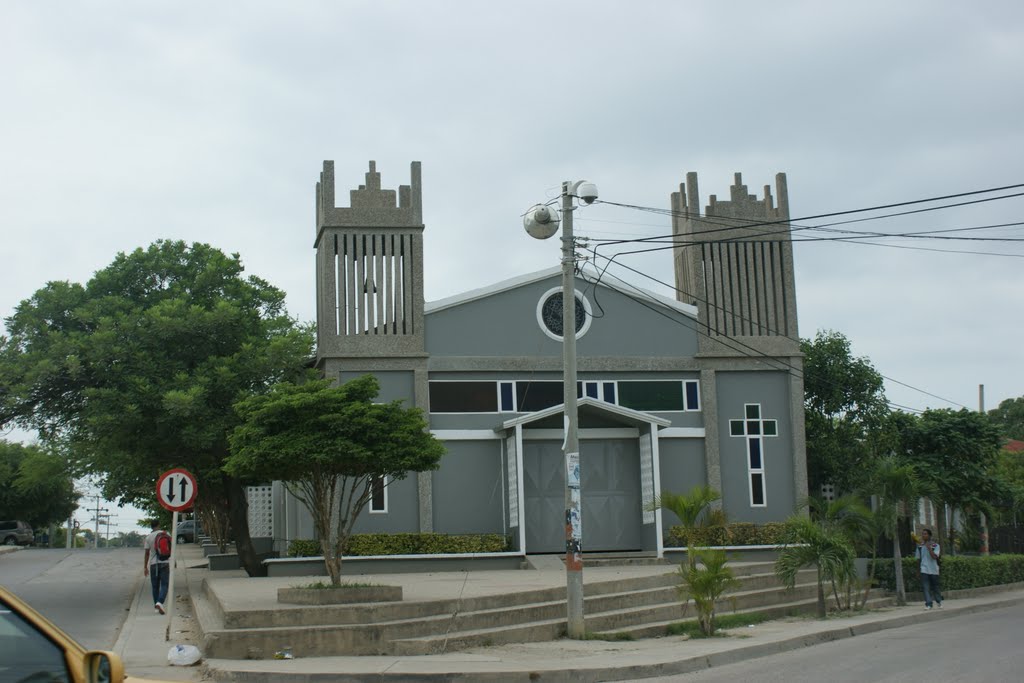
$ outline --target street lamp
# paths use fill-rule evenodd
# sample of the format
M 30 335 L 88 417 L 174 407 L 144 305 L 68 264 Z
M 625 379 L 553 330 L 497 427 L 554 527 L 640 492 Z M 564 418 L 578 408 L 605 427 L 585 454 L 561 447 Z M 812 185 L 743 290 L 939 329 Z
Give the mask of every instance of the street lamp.
M 591 204 L 599 197 L 597 187 L 588 181 L 562 182 L 561 199 L 562 253 L 562 328 L 563 350 L 563 397 L 565 436 L 564 440 L 565 514 L 567 593 L 567 634 L 570 638 L 581 639 L 585 637 L 583 596 L 582 517 L 576 370 L 576 298 L 574 282 L 575 270 L 575 245 L 573 231 L 574 197 L 587 205 Z M 535 239 L 548 239 L 558 231 L 559 214 L 552 206 L 534 205 L 524 216 L 524 229 Z

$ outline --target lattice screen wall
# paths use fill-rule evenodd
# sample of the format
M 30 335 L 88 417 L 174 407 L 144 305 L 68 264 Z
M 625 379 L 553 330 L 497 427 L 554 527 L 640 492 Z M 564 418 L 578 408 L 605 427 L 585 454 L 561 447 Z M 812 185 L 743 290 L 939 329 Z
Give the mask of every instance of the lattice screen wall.
M 248 514 L 250 537 L 273 537 L 273 529 L 272 486 L 259 486 L 247 487 Z

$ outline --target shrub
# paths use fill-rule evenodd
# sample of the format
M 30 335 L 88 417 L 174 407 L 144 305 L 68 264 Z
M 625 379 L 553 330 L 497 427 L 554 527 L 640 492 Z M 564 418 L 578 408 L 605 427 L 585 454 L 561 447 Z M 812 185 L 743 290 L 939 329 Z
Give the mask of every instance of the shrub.
M 699 527 L 691 531 L 692 545 L 699 547 L 766 545 L 779 545 L 784 543 L 786 527 L 784 523 L 768 523 L 760 525 L 740 522 L 724 525 Z M 681 526 L 674 526 L 669 529 L 664 541 L 666 547 L 685 547 L 690 545 L 687 538 L 687 530 Z
M 693 565 L 681 564 L 679 570 L 681 577 L 680 594 L 684 601 L 692 599 L 695 605 L 701 630 L 707 636 L 714 635 L 716 628 L 716 603 L 725 592 L 739 587 L 741 583 L 727 566 L 727 558 L 724 550 L 708 549 L 695 553 L 699 563 Z
M 940 565 L 941 586 L 943 590 L 958 590 L 1013 583 L 1024 582 L 1024 555 L 993 555 L 988 557 L 974 556 L 943 556 Z M 895 590 L 894 566 L 891 559 L 875 559 L 875 575 L 879 585 L 886 590 Z M 919 562 L 914 555 L 903 559 L 903 568 L 907 592 L 921 592 L 922 588 L 918 572 Z
M 425 533 L 398 533 L 394 534 L 355 534 L 350 537 L 343 551 L 344 556 L 474 553 L 504 552 L 510 550 L 510 541 L 508 537 L 498 534 L 452 535 Z M 320 556 L 322 552 L 319 540 L 293 540 L 288 547 L 288 557 Z

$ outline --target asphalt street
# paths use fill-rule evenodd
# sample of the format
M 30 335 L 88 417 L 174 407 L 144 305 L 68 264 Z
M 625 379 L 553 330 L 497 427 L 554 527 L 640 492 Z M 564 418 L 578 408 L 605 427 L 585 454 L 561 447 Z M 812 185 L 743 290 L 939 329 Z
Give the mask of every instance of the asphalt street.
M 139 580 L 142 580 L 142 549 L 80 549 L 76 550 L 28 548 L 19 552 L 0 555 L 0 583 L 26 601 L 88 648 L 111 649 L 126 617 Z
M 714 668 L 698 673 L 643 680 L 665 683 L 733 683 L 737 681 L 755 681 L 759 683 L 796 683 L 825 681 L 841 683 L 1005 683 L 1024 680 L 1024 651 L 1020 646 L 1020 634 L 1024 625 L 1024 611 L 1018 606 L 890 630 Z

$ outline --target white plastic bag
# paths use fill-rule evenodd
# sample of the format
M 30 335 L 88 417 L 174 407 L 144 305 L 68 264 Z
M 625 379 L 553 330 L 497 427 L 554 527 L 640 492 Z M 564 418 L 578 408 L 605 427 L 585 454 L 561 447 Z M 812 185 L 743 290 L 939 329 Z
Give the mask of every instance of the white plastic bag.
M 168 660 L 171 665 L 178 666 L 190 666 L 198 662 L 201 658 L 200 650 L 196 646 L 190 645 L 179 645 L 172 646 L 168 653 Z

